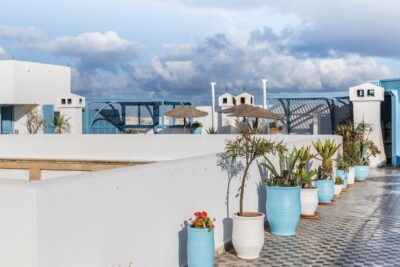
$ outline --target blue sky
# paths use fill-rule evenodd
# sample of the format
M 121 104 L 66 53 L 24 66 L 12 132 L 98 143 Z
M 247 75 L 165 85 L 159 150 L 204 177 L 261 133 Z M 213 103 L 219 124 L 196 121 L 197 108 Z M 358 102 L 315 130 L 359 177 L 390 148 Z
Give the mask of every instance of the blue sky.
M 0 0 L 0 58 L 7 59 L 14 55 L 17 59 L 68 65 L 72 67 L 73 91 L 89 97 L 118 97 L 149 98 L 154 97 L 191 100 L 198 104 L 207 104 L 209 100 L 209 81 L 216 81 L 218 92 L 224 92 L 226 88 L 235 93 L 244 89 L 259 96 L 261 78 L 269 79 L 269 90 L 274 92 L 347 90 L 349 86 L 368 80 L 400 76 L 400 30 L 397 26 L 400 15 L 400 2 L 393 0 L 341 0 L 331 1 L 309 0 L 229 0 L 203 0 L 149 0 L 145 1 L 127 0 L 80 0 L 59 1 L 41 0 Z

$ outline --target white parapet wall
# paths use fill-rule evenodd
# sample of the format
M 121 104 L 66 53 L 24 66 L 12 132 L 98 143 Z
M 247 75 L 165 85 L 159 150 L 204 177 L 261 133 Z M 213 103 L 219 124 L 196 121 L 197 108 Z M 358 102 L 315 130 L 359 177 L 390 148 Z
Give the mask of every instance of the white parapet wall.
M 98 267 L 98 266 L 116 266 L 126 267 L 132 262 L 134 267 L 183 266 L 186 262 L 186 230 L 181 226 L 194 211 L 205 210 L 216 219 L 215 243 L 218 249 L 231 240 L 232 214 L 238 211 L 238 200 L 235 196 L 240 182 L 232 166 L 226 166 L 217 152 L 223 152 L 224 137 L 211 137 L 208 144 L 201 137 L 191 137 L 187 139 L 179 135 L 180 146 L 176 140 L 169 141 L 160 136 L 160 140 L 152 139 L 157 144 L 147 145 L 147 150 L 152 151 L 154 159 L 167 159 L 167 156 L 178 158 L 183 145 L 192 152 L 184 154 L 184 157 L 193 156 L 194 157 L 28 183 L 24 181 L 0 179 L 0 266 L 8 267 Z M 252 166 L 245 191 L 245 208 L 247 211 L 265 211 L 265 188 L 263 182 L 265 171 L 257 163 Z M 336 142 L 341 142 L 341 136 L 283 136 L 289 146 L 310 145 L 312 140 L 334 138 Z M 121 154 L 130 159 L 145 149 L 141 147 L 146 145 L 133 139 L 126 139 L 126 151 L 122 150 Z M 50 145 L 56 145 L 57 149 L 66 149 L 68 156 L 76 147 L 68 148 L 68 141 L 61 147 L 49 138 Z M 195 155 L 206 150 L 202 150 L 202 145 L 216 151 L 206 155 Z M 88 157 L 88 147 L 82 143 L 82 156 Z M 0 140 L 0 153 L 5 154 L 4 140 Z M 27 152 L 41 146 L 32 143 Z M 110 157 L 117 157 L 114 150 L 110 150 Z M 173 141 L 177 147 L 175 151 L 169 143 Z M 111 148 L 105 142 L 103 149 Z M 47 147 L 44 151 L 56 153 Z M 95 151 L 108 154 L 100 148 Z M 151 159 L 148 153 L 144 159 Z M 132 148 L 131 154 L 125 154 Z M 43 151 L 36 151 L 46 156 Z
M 74 160 L 94 160 L 125 161 L 129 160 L 136 161 L 161 161 L 179 159 L 204 155 L 223 151 L 225 140 L 235 138 L 235 135 L 174 135 L 132 135 L 128 134 L 124 135 L 75 135 L 0 135 L 0 158 L 29 159 L 51 159 Z M 286 142 L 294 142 L 304 140 L 316 140 L 319 138 L 328 138 L 332 135 L 278 135 L 267 136 L 273 140 L 283 140 Z

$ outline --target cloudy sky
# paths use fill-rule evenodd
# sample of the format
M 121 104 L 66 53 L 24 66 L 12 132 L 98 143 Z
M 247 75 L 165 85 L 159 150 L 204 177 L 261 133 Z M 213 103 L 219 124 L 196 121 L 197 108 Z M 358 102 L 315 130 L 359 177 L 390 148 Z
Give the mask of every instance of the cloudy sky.
M 16 59 L 59 64 L 72 66 L 73 91 L 88 97 L 102 97 L 161 98 L 191 100 L 198 104 L 208 104 L 210 97 L 209 81 L 216 81 L 219 92 L 230 91 L 236 93 L 244 89 L 259 96 L 262 77 L 269 79 L 269 92 L 316 91 L 342 91 L 355 84 L 370 80 L 400 76 L 400 27 L 398 27 L 400 15 L 400 0 L 338 0 L 332 1 L 310 0 L 151 0 L 142 1 L 130 0 L 71 0 L 65 1 L 43 0 L 0 0 L 0 59 L 8 59 L 14 55 Z

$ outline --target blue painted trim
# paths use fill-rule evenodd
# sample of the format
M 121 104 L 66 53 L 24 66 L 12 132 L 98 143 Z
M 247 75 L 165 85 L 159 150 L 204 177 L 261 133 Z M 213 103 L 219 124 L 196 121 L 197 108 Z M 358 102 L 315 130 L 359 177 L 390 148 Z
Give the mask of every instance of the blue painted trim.
M 391 101 L 392 131 L 392 165 L 396 165 L 395 166 L 399 165 L 399 159 L 400 161 L 399 154 L 400 150 L 399 146 L 400 142 L 397 142 L 397 134 L 399 131 L 399 127 L 400 127 L 397 115 L 399 111 L 399 102 L 398 91 L 396 90 L 392 90 L 390 91 L 391 97 Z
M 54 134 L 55 130 L 54 119 L 55 119 L 54 114 L 54 105 L 42 105 L 43 123 L 43 133 L 46 134 Z
M 349 92 L 347 91 L 345 92 L 307 92 L 279 93 L 272 93 L 267 95 L 267 99 L 282 99 L 301 100 L 318 100 L 333 99 L 331 100 L 338 99 L 345 99 L 349 98 Z

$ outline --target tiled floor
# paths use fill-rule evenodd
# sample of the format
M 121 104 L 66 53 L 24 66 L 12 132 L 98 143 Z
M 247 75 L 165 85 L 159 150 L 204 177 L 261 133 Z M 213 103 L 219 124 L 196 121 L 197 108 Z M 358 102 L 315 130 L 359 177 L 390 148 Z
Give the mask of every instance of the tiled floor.
M 392 169 L 381 169 L 373 172 L 371 176 L 377 177 L 371 178 L 366 182 L 358 184 L 346 193 L 342 193 L 342 197 L 336 200 L 332 206 L 319 206 L 318 211 L 321 215 L 320 219 L 310 220 L 302 219 L 298 227 L 296 236 L 290 237 L 282 237 L 272 236 L 267 228 L 265 232 L 265 243 L 259 259 L 251 261 L 239 260 L 233 250 L 216 258 L 216 266 L 358 266 L 400 266 L 400 171 Z

